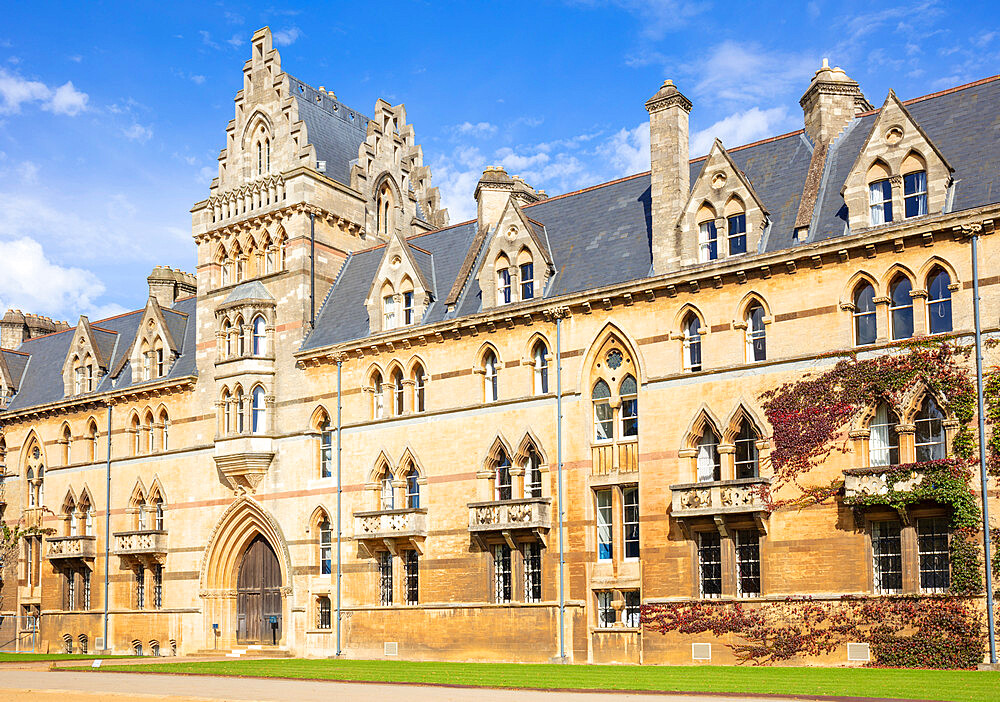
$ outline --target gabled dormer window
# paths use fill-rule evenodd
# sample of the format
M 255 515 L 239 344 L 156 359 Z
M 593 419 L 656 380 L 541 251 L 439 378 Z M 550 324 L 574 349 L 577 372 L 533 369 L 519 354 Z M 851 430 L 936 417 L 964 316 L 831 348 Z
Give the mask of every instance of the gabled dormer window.
M 699 224 L 699 261 L 705 262 L 718 259 L 718 235 L 716 225 L 714 219 L 703 222 Z
M 520 264 L 519 268 L 520 282 L 521 300 L 528 300 L 534 298 L 534 284 L 533 263 L 530 261 L 525 263 Z
M 403 293 L 403 323 L 408 326 L 414 323 L 415 319 L 414 314 L 414 294 L 412 290 Z
M 738 213 L 727 218 L 727 232 L 729 255 L 745 254 L 747 250 L 746 231 L 746 217 L 745 213 Z
M 502 255 L 496 258 L 495 266 L 497 281 L 497 304 L 500 305 L 510 304 L 513 299 L 512 282 L 511 278 L 510 263 L 506 256 Z
M 388 330 L 396 328 L 396 311 L 395 296 L 391 294 L 383 296 L 383 329 Z

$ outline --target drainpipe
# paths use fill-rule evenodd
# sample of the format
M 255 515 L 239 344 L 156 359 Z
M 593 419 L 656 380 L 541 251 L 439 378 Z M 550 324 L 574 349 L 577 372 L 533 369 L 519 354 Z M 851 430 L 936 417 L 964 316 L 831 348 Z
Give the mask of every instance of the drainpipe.
M 310 306 L 310 329 L 315 328 L 315 230 L 314 226 L 315 220 L 315 214 L 310 211 Z
M 979 230 L 975 229 L 971 237 L 972 271 L 973 283 L 976 361 L 977 399 L 979 439 L 979 454 L 981 489 L 983 508 L 983 527 L 987 604 L 987 615 L 989 639 L 990 661 L 992 665 L 997 665 L 994 613 L 989 515 L 988 496 L 988 481 L 986 469 L 983 370 L 980 312 L 980 302 L 978 264 L 978 246 Z
M 562 408 L 561 327 L 562 315 L 560 309 L 556 316 L 556 369 L 557 413 L 557 491 L 559 542 L 559 645 L 561 662 L 566 662 L 566 656 L 564 636 L 565 603 L 564 578 L 565 559 L 563 526 L 564 514 L 562 484 L 562 471 L 563 467 L 562 452 Z
M 103 633 L 105 650 L 110 650 L 108 639 L 109 609 L 109 577 L 110 545 L 111 489 L 112 432 L 112 405 L 109 401 L 107 408 L 107 449 L 106 472 L 106 511 L 105 522 L 104 587 Z
M 342 503 L 341 457 L 342 405 L 341 398 L 343 358 L 338 356 L 337 363 L 337 462 L 336 466 L 337 474 L 337 501 L 336 505 L 337 519 L 337 561 L 336 584 L 336 654 L 338 658 L 342 653 L 341 644 L 341 559 L 342 519 L 341 515 Z

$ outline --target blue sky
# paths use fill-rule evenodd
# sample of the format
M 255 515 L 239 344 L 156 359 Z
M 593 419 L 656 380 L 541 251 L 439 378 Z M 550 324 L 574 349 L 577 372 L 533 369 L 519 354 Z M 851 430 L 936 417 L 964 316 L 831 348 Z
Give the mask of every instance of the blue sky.
M 268 3 L 7 3 L 0 35 L 0 310 L 12 307 L 74 321 L 80 313 L 96 319 L 144 304 L 148 272 L 159 263 L 194 271 L 195 254 L 190 235 L 190 206 L 207 196 L 254 29 L 270 25 L 286 71 L 312 85 L 326 87 L 353 108 L 370 115 L 377 97 L 404 104 L 454 223 L 474 216 L 473 188 L 485 165 L 500 164 L 553 195 L 648 169 L 648 127 L 643 103 L 668 76 L 695 102 L 691 118 L 692 156 L 703 153 L 716 135 L 729 147 L 802 127 L 798 100 L 824 56 L 859 82 L 869 100 L 879 106 L 892 87 L 904 100 L 995 74 L 1000 63 L 1000 10 L 996 2 L 846 2 L 842 1 L 725 3 L 681 0 L 586 0 L 500 3 L 408 2 L 298 4 L 284 9 Z

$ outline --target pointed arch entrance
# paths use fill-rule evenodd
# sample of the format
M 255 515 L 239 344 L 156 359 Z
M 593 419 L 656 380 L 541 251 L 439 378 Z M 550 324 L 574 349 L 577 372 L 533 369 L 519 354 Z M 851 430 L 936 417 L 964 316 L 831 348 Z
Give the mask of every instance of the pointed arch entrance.
M 261 534 L 252 540 L 243 553 L 237 577 L 237 642 L 251 644 L 275 644 L 281 640 L 282 629 L 281 570 L 277 555 L 266 539 Z

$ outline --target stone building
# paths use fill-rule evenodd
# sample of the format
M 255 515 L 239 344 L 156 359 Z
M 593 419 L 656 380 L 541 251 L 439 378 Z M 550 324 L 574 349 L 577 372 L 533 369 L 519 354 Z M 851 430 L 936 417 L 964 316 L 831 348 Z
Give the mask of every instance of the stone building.
M 102 649 L 160 654 L 274 645 L 302 656 L 334 656 L 339 626 L 343 656 L 548 661 L 563 653 L 572 661 L 691 662 L 693 643 L 707 643 L 713 662 L 733 660 L 722 639 L 654 634 L 639 625 L 641 605 L 712 598 L 757 602 L 801 594 L 817 598 L 948 590 L 948 569 L 926 572 L 928 533 L 948 538 L 940 509 L 850 523 L 836 501 L 797 510 L 770 510 L 765 500 L 773 435 L 761 406 L 761 394 L 846 357 L 890 353 L 911 337 L 942 335 L 968 342 L 973 328 L 969 233 L 992 234 L 1000 205 L 999 76 L 903 102 L 892 92 L 876 110 L 843 70 L 823 65 L 803 89 L 804 129 L 730 149 L 717 140 L 707 155 L 688 154 L 690 100 L 668 80 L 645 104 L 651 128 L 651 171 L 552 198 L 498 167 L 487 167 L 475 191 L 477 220 L 450 225 L 403 107 L 378 100 L 370 118 L 284 72 L 268 29 L 256 32 L 209 195 L 191 209 L 198 268 L 193 275 L 158 267 L 149 278 L 149 299 L 142 310 L 37 336 L 4 334 L 0 363 L 0 464 L 4 469 L 4 518 L 49 530 L 25 539 L 4 580 L 4 642 L 76 651 Z M 902 407 L 879 407 L 849 428 L 850 442 L 816 469 L 816 484 L 864 469 L 867 483 L 878 483 L 880 467 L 948 454 L 958 423 L 929 389 L 913 388 Z M 998 334 L 996 237 L 982 238 L 983 323 L 988 335 Z

